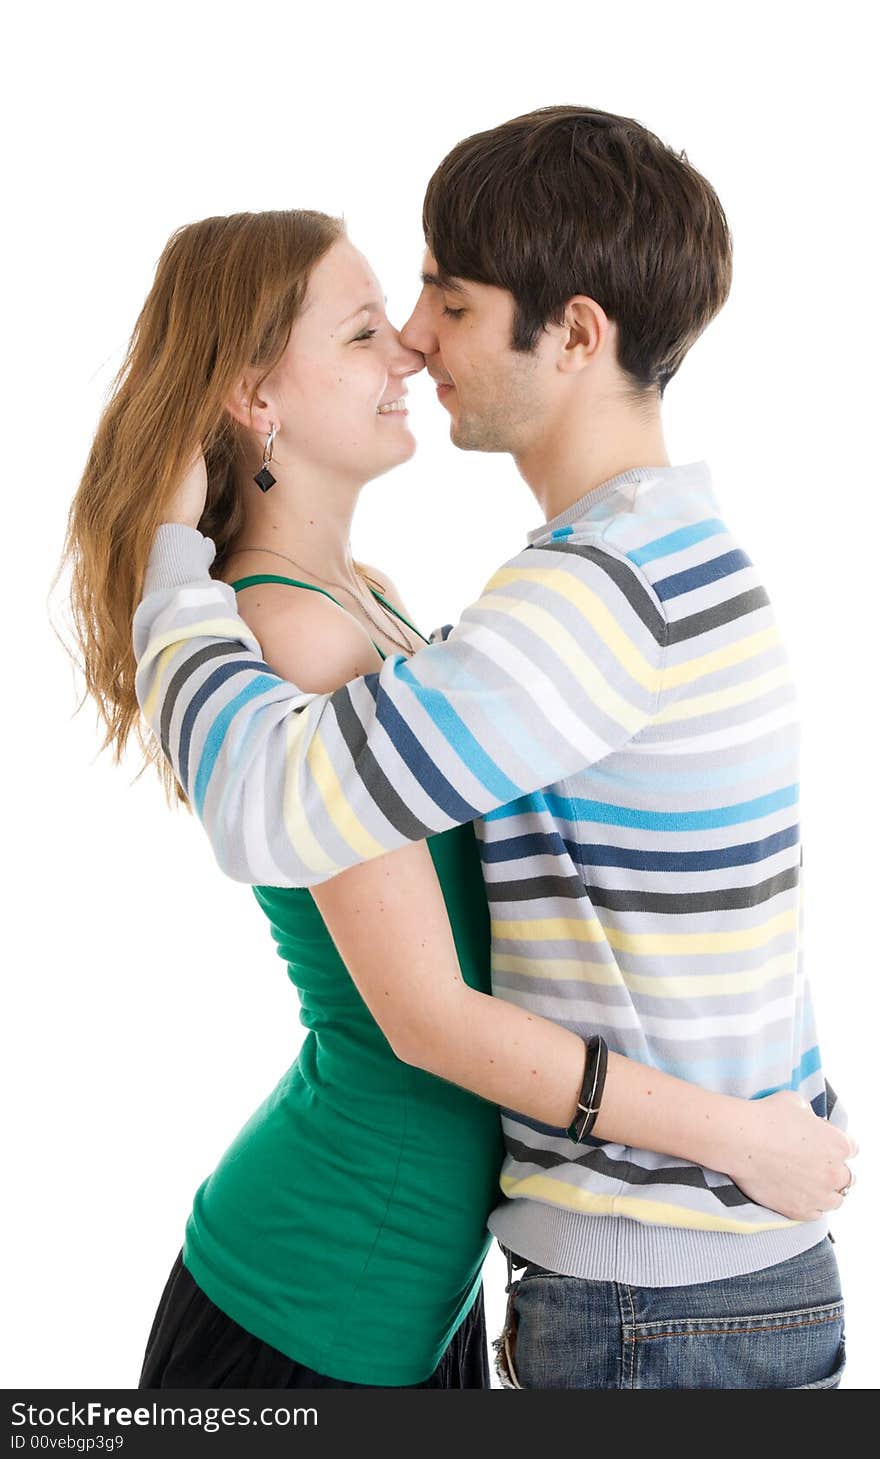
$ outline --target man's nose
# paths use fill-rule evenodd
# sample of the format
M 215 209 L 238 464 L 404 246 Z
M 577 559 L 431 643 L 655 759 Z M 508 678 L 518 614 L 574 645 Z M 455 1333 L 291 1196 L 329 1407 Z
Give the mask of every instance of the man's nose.
M 438 353 L 439 346 L 436 332 L 428 310 L 420 299 L 400 332 L 400 341 L 404 347 L 419 351 L 424 357 Z

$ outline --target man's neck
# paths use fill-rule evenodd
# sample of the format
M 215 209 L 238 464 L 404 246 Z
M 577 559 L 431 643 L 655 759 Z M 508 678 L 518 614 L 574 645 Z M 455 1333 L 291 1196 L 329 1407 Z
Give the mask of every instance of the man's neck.
M 605 482 L 628 470 L 669 465 L 658 401 L 650 404 L 618 398 L 592 408 L 580 404 L 552 422 L 525 450 L 514 455 L 517 467 L 549 521 Z

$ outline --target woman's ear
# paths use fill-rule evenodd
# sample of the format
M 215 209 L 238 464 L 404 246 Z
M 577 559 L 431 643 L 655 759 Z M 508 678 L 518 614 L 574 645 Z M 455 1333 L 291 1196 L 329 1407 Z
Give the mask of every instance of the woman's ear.
M 258 387 L 259 377 L 255 372 L 245 372 L 226 397 L 225 406 L 228 413 L 238 424 L 265 436 L 276 422 L 271 418 L 271 408 Z
M 607 349 L 613 326 L 602 306 L 588 296 L 573 296 L 565 305 L 560 337 L 560 345 L 557 366 L 563 373 L 576 373 L 585 368 Z

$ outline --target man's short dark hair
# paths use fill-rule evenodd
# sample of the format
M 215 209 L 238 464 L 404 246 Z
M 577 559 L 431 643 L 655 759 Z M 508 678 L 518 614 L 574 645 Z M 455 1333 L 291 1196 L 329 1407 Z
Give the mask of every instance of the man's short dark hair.
M 424 237 L 443 274 L 509 290 L 516 304 L 512 344 L 517 351 L 531 351 L 547 323 L 560 322 L 566 301 L 579 293 L 594 298 L 619 328 L 619 364 L 638 389 L 663 388 L 677 370 L 688 349 L 725 302 L 731 283 L 732 249 L 726 218 L 714 189 L 688 161 L 635 120 L 581 107 L 545 107 L 463 140 L 445 158 L 429 181 L 423 208 Z

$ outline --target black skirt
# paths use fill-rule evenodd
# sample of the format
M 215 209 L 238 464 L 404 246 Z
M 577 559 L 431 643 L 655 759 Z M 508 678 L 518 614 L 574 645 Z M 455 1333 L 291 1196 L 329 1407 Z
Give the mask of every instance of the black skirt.
M 200 1288 L 182 1262 L 182 1252 L 177 1256 L 163 1292 L 149 1336 L 138 1389 L 178 1388 L 218 1388 L 360 1388 L 368 1386 L 327 1377 L 295 1361 L 248 1332 L 219 1309 Z M 491 1387 L 482 1288 L 471 1310 L 455 1334 L 434 1372 L 422 1383 L 404 1386 L 419 1388 L 476 1389 Z

